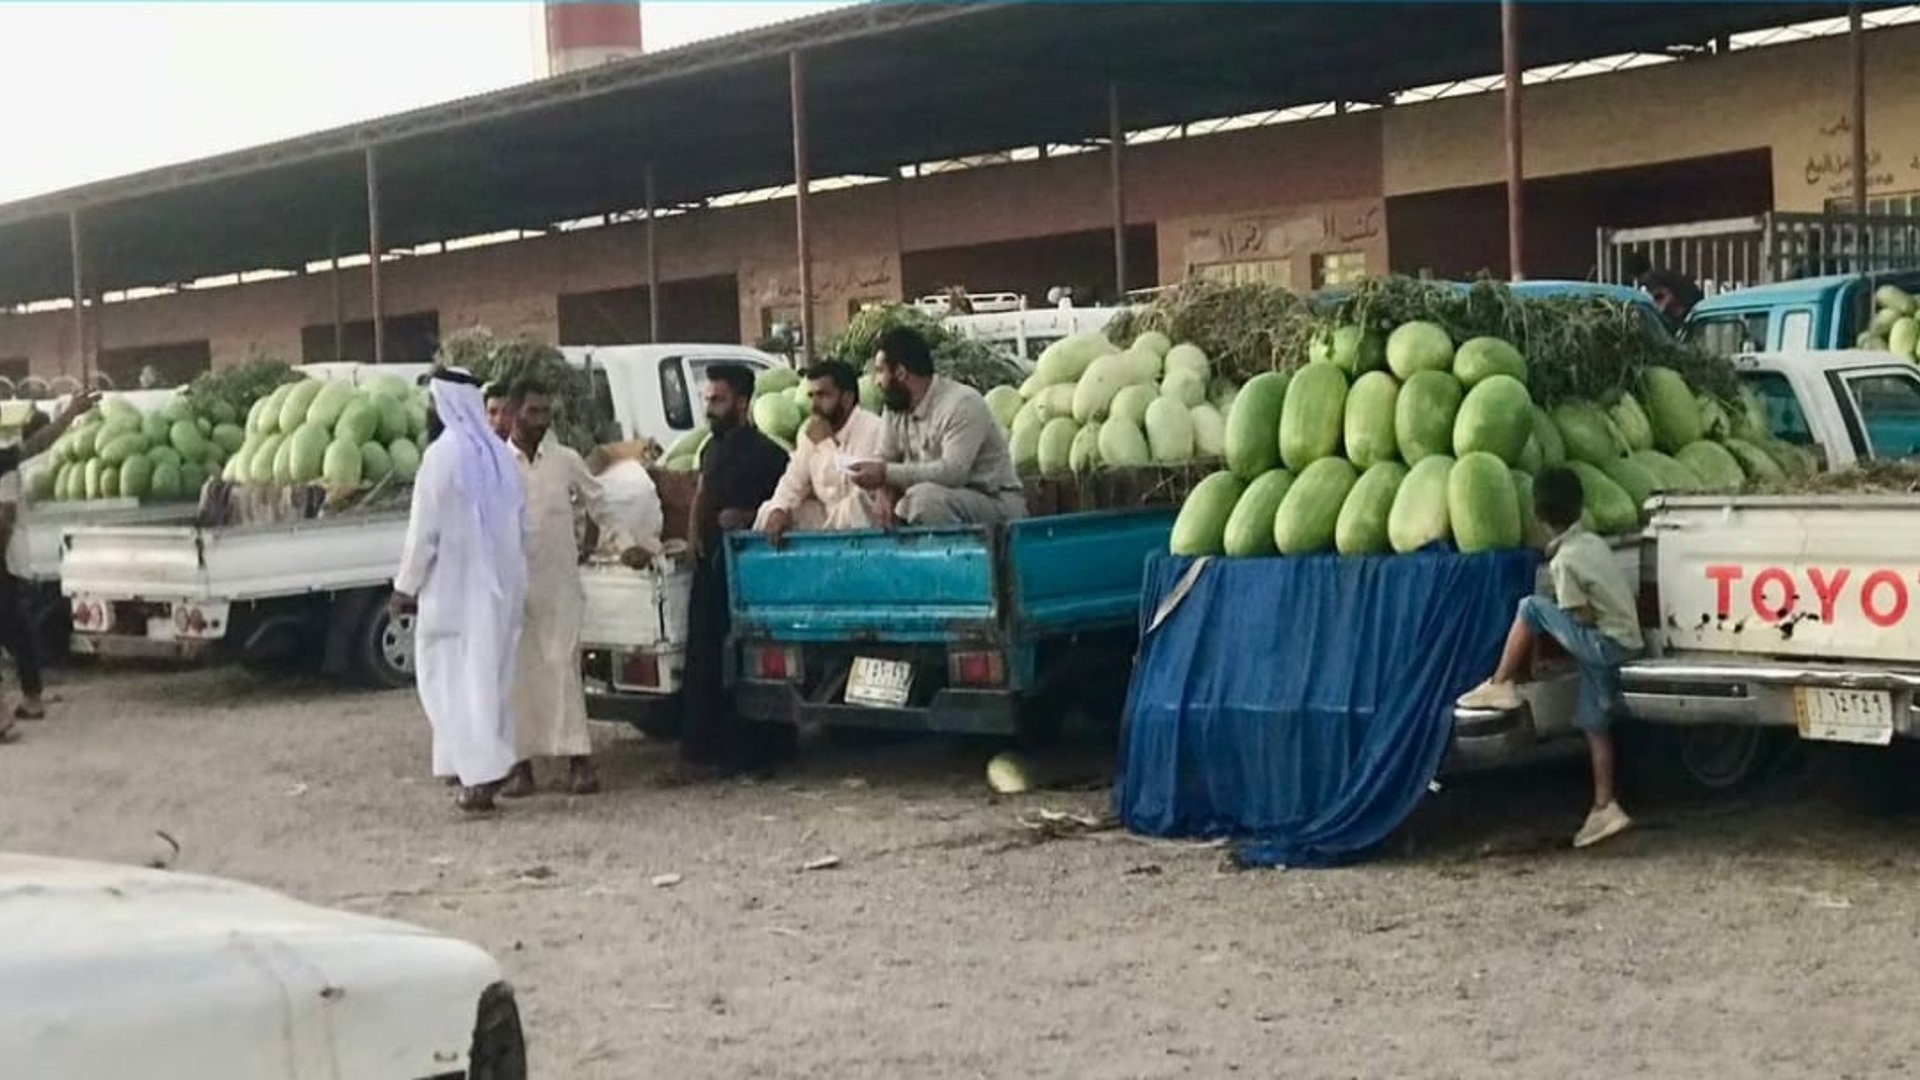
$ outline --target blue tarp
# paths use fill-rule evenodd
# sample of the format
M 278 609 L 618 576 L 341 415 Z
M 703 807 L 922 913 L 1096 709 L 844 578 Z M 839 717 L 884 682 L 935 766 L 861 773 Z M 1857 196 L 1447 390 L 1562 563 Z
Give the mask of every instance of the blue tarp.
M 1400 824 L 1425 793 L 1447 745 L 1453 699 L 1491 673 L 1518 600 L 1534 590 L 1536 556 L 1528 551 L 1465 555 L 1437 551 L 1404 556 L 1363 558 L 1210 559 L 1156 629 L 1153 618 L 1196 560 L 1159 554 L 1148 561 L 1142 609 L 1142 641 L 1129 692 L 1116 801 L 1126 827 L 1148 836 L 1233 837 L 1240 860 L 1247 865 L 1332 865 L 1361 858 Z

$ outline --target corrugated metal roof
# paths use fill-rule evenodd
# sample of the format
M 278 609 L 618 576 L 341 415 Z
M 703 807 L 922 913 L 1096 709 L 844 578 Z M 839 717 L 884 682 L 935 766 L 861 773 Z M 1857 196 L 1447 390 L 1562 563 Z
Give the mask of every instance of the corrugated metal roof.
M 383 236 L 389 248 L 572 220 L 641 206 L 645 170 L 652 165 L 662 206 L 781 184 L 792 178 L 787 56 L 805 54 L 813 175 L 890 174 L 902 164 L 1104 136 L 1108 82 L 1121 83 L 1127 124 L 1135 129 L 1321 101 L 1379 101 L 1395 90 L 1487 74 L 1500 68 L 1498 10 L 1493 3 L 1000 3 L 920 4 L 869 2 L 577 73 L 0 206 L 0 304 L 62 296 L 70 290 L 66 212 L 81 208 L 91 287 L 106 290 L 177 283 L 240 270 L 288 268 L 366 249 L 364 153 L 373 146 L 380 160 Z M 1844 3 L 1528 3 L 1523 13 L 1525 63 L 1532 66 L 1709 41 L 1724 34 L 1844 14 Z

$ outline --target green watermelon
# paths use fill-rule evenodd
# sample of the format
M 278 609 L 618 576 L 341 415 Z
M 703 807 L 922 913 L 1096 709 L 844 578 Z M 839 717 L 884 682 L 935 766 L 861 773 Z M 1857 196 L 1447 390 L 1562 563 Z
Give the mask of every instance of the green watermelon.
M 1733 433 L 1733 424 L 1729 412 L 1722 403 L 1704 394 L 1698 394 L 1695 399 L 1701 422 L 1702 437 L 1718 441 L 1724 439 Z
M 1463 554 L 1519 547 L 1523 538 L 1523 527 L 1519 512 L 1518 499 L 1508 465 L 1495 454 L 1475 450 L 1460 456 L 1449 474 L 1447 488 L 1448 516 L 1456 546 Z M 1491 378 L 1511 378 L 1500 374 Z
M 1211 474 L 1194 487 L 1185 500 L 1172 528 L 1170 550 L 1173 554 L 1193 556 L 1223 553 L 1227 523 L 1235 505 L 1246 490 L 1247 484 L 1229 471 L 1221 471 Z
M 1643 372 L 1641 381 L 1642 399 L 1653 432 L 1655 446 L 1663 452 L 1674 454 L 1682 447 L 1698 441 L 1703 437 L 1699 405 L 1682 377 L 1672 369 L 1652 365 Z
M 150 497 L 155 501 L 170 501 L 180 499 L 182 491 L 182 478 L 180 466 L 169 462 L 161 462 L 154 467 L 150 484 Z
M 1599 468 L 1585 461 L 1575 459 L 1567 465 L 1579 476 L 1583 491 L 1583 503 L 1587 516 L 1591 518 L 1595 531 L 1609 535 L 1631 533 L 1638 527 L 1639 513 L 1630 495 Z
M 1009 452 L 1016 470 L 1023 474 L 1037 472 L 1040 437 L 1047 423 L 1038 418 L 1038 412 L 1024 413 L 1016 420 L 1016 424 L 1009 437 Z M 1019 422 L 1028 417 L 1032 418 L 1025 423 Z
M 246 432 L 236 425 L 230 423 L 218 425 L 214 428 L 211 437 L 212 441 L 223 449 L 229 456 L 246 444 Z
M 1489 452 L 1500 458 L 1504 467 L 1518 464 L 1533 426 L 1530 398 L 1523 383 L 1509 374 L 1488 374 L 1467 393 L 1457 412 L 1452 434 L 1452 446 L 1458 460 L 1476 452 Z
M 1048 476 L 1066 475 L 1070 470 L 1070 454 L 1073 442 L 1080 429 L 1070 417 L 1058 417 L 1051 420 L 1042 428 L 1037 445 L 1036 458 L 1040 474 Z
M 411 482 L 417 473 L 421 460 L 421 453 L 410 440 L 403 438 L 390 442 L 387 446 L 394 477 L 401 482 Z
M 1452 535 L 1449 519 L 1448 480 L 1456 461 L 1446 454 L 1430 454 L 1412 466 L 1397 490 L 1388 518 L 1389 541 L 1394 551 L 1403 554 L 1418 551 L 1433 543 L 1448 541 Z
M 1450 455 L 1454 425 L 1464 395 L 1460 382 L 1445 371 L 1426 370 L 1417 373 L 1400 387 L 1395 404 L 1395 442 L 1402 460 L 1411 466 L 1431 455 Z
M 1250 481 L 1266 472 L 1279 462 L 1278 436 L 1289 379 L 1284 373 L 1267 372 L 1255 376 L 1243 385 L 1226 419 L 1225 459 L 1229 469 L 1244 480 Z M 1121 401 L 1128 391 L 1123 390 L 1116 398 L 1114 413 L 1118 413 Z
M 289 439 L 288 479 L 294 483 L 307 484 L 319 479 L 322 473 L 324 456 L 331 440 L 327 429 L 317 422 L 310 421 L 301 425 Z
M 173 423 L 169 432 L 168 440 L 171 446 L 186 460 L 197 460 L 205 455 L 207 441 L 193 420 L 180 420 Z
M 1070 384 L 1078 380 L 1096 358 L 1119 351 L 1100 331 L 1083 331 L 1061 339 L 1047 346 L 1037 360 L 1034 374 L 1040 386 Z
M 1263 474 L 1250 483 L 1234 505 L 1226 524 L 1222 541 L 1225 554 L 1236 557 L 1252 557 L 1275 554 L 1275 521 L 1279 508 L 1294 480 L 1293 475 L 1284 468 L 1275 468 Z
M 145 455 L 135 455 L 127 458 L 119 468 L 119 490 L 124 496 L 140 499 L 146 498 L 150 494 L 153 463 Z
M 1092 421 L 1080 429 L 1075 435 L 1069 451 L 1069 468 L 1076 475 L 1083 475 L 1094 471 L 1101 463 L 1098 453 L 1099 430 L 1103 425 L 1104 421 Z
M 1384 554 L 1391 550 L 1388 523 L 1395 496 L 1409 469 L 1396 461 L 1383 460 L 1367 468 L 1353 486 L 1341 508 L 1335 527 L 1335 549 L 1342 555 Z
M 382 413 L 383 407 L 368 399 L 357 399 L 348 402 L 341 412 L 333 428 L 336 438 L 350 439 L 357 444 L 363 444 L 383 434 Z M 384 407 L 394 410 L 397 426 L 404 426 L 404 407 L 392 399 L 382 398 L 390 404 Z
M 298 434 L 297 429 L 294 434 L 286 436 L 275 452 L 271 466 L 271 483 L 278 485 L 285 485 L 293 482 L 294 477 L 291 465 L 291 460 Z
M 100 446 L 97 458 L 109 466 L 119 466 L 131 457 L 144 454 L 146 446 L 145 436 L 138 434 L 127 434 L 118 436 Z
M 1195 430 L 1190 407 L 1179 399 L 1163 396 L 1150 404 L 1146 413 L 1144 425 L 1152 461 L 1161 464 L 1179 464 L 1192 460 L 1195 452 Z
M 1345 325 L 1335 328 L 1330 337 L 1328 359 L 1351 377 L 1355 377 L 1384 368 L 1386 364 L 1385 342 L 1377 332 L 1350 325 Z
M 1654 436 L 1650 421 L 1638 401 L 1632 394 L 1623 392 L 1619 400 L 1607 412 L 1620 432 L 1630 452 L 1654 448 Z
M 1511 376 L 1525 386 L 1527 378 L 1527 365 L 1521 353 L 1511 344 L 1501 339 L 1492 337 L 1479 337 L 1468 340 L 1460 346 L 1453 358 L 1452 371 L 1464 386 L 1470 389 L 1491 375 L 1500 374 Z
M 985 401 L 996 420 L 1003 429 L 1009 429 L 1014 417 L 1025 403 L 1016 390 L 1010 386 L 1001 385 L 990 388 L 985 395 Z M 377 429 L 377 411 L 374 415 Z
M 160 445 L 169 441 L 172 424 L 163 413 L 156 412 L 142 417 L 140 432 L 149 445 Z
M 1303 555 L 1332 550 L 1340 510 L 1358 478 L 1351 463 L 1340 457 L 1322 457 L 1313 461 L 1299 474 L 1282 499 L 1274 520 L 1274 536 L 1276 547 L 1283 556 Z M 1330 369 L 1340 376 L 1344 385 L 1344 373 L 1336 367 Z M 1294 384 L 1298 388 L 1301 376 L 1296 376 Z
M 1147 440 L 1141 428 L 1111 415 L 1108 420 L 1101 424 L 1097 444 L 1100 459 L 1106 466 L 1118 468 L 1138 468 L 1152 464 L 1152 454 Z
M 279 432 L 294 433 L 304 424 L 311 405 L 325 386 L 321 380 L 307 379 L 292 385 L 280 406 L 277 423 Z
M 184 499 L 196 499 L 208 478 L 204 467 L 194 462 L 184 462 L 179 469 L 180 474 L 179 487 L 180 497 Z
M 360 446 L 363 476 L 367 482 L 376 484 L 387 478 L 392 471 L 392 462 L 386 448 L 377 442 L 368 441 Z
M 1116 393 L 1108 409 L 1108 418 L 1124 420 L 1137 428 L 1143 427 L 1147 409 L 1159 396 L 1156 386 L 1149 384 L 1134 384 L 1124 387 Z M 1277 430 L 1277 407 L 1273 430 Z
M 1735 456 L 1719 444 L 1702 439 L 1681 448 L 1673 457 L 1702 478 L 1704 490 L 1717 493 L 1737 492 L 1745 484 L 1746 475 Z
M 1614 433 L 1604 412 L 1590 402 L 1565 402 L 1552 409 L 1552 419 L 1564 444 L 1567 458 L 1596 465 L 1624 455 L 1625 451 L 1614 439 Z
M 1602 464 L 1599 468 L 1626 493 L 1636 507 L 1637 517 L 1643 517 L 1645 504 L 1662 489 L 1661 483 L 1655 473 L 1630 457 L 1611 460 Z
M 1416 373 L 1425 371 L 1450 372 L 1455 355 L 1452 341 L 1446 330 L 1437 324 L 1423 321 L 1412 321 L 1396 327 L 1389 336 L 1386 345 L 1387 364 L 1404 385 Z
M 177 467 L 184 463 L 185 457 L 170 445 L 162 444 L 153 447 L 146 452 L 146 456 L 152 461 L 155 467 L 164 464 L 171 464 Z
M 1314 462 L 1339 452 L 1347 387 L 1346 375 L 1339 366 L 1309 364 L 1294 375 L 1287 388 L 1278 435 L 1278 445 L 1282 463 L 1297 474 Z
M 362 480 L 364 462 L 358 445 L 342 440 L 336 439 L 328 445 L 323 457 L 321 476 L 329 487 L 348 489 L 357 488 Z
M 83 497 L 88 500 L 96 500 L 102 497 L 100 480 L 103 472 L 106 467 L 102 461 L 96 458 L 86 461 L 83 465 Z
M 1703 483 L 1699 476 L 1690 469 L 1673 458 L 1657 450 L 1640 450 L 1630 455 L 1629 459 L 1653 476 L 1655 492 L 1691 492 L 1703 490 Z
M 1359 470 L 1370 471 L 1375 464 L 1396 460 L 1398 453 L 1395 431 L 1395 407 L 1399 393 L 1399 382 L 1385 371 L 1369 371 L 1355 380 L 1346 397 L 1343 438 L 1346 456 Z

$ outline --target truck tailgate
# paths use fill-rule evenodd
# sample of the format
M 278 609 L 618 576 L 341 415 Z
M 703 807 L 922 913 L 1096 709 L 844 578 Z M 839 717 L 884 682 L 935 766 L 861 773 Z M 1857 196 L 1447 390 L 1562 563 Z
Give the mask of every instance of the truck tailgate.
M 1092 512 L 1028 519 L 1014 523 L 1007 530 L 1007 563 L 1011 573 L 1015 620 L 1019 631 L 1030 634 L 1132 626 L 1138 618 L 1145 560 L 1151 552 L 1167 550 L 1175 510 L 1165 509 Z
M 1662 627 L 1669 650 L 1911 663 L 1920 662 L 1920 558 L 1911 539 L 1920 531 L 1920 496 L 1799 496 L 1671 497 L 1656 505 L 1654 517 Z
M 995 587 L 997 550 L 992 529 L 970 526 L 883 531 L 791 533 L 780 551 L 754 533 L 729 534 L 730 596 L 734 632 L 792 642 L 877 640 L 905 643 L 939 643 L 959 632 L 990 633 L 1002 607 Z
M 581 644 L 587 648 L 652 648 L 684 644 L 692 571 L 685 569 L 664 572 L 650 568 L 634 569 L 618 565 L 585 565 L 580 569 L 585 602 Z
M 66 531 L 60 569 L 62 592 L 70 596 L 149 601 L 198 600 L 250 600 L 374 586 L 390 579 L 398 565 L 408 524 L 403 513 L 361 517 L 350 515 L 304 523 L 206 528 L 183 525 L 86 526 Z

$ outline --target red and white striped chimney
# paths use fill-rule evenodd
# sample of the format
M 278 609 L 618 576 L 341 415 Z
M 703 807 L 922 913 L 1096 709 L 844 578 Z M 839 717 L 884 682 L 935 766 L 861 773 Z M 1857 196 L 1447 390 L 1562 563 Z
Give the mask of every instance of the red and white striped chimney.
M 640 55 L 643 50 L 641 16 L 638 0 L 544 0 L 547 75 L 556 75 Z

